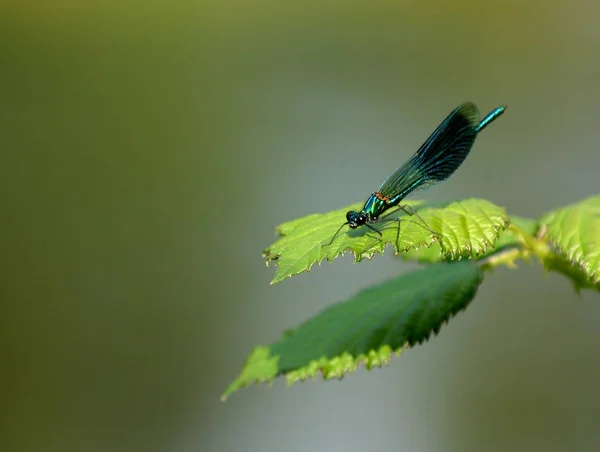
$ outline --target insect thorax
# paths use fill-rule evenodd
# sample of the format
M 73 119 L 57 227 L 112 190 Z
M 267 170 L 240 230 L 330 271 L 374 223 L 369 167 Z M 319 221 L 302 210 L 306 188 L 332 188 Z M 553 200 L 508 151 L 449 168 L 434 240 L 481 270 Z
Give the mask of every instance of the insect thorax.
M 371 221 L 376 219 L 389 208 L 391 207 L 389 198 L 383 196 L 379 193 L 373 193 L 366 202 L 362 210 L 367 216 Z

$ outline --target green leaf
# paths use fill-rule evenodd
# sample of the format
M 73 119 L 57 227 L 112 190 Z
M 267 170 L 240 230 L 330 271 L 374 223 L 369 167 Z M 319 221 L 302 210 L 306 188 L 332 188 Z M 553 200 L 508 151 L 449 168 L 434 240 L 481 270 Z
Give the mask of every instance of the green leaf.
M 488 201 L 479 199 L 470 199 L 462 201 L 442 204 L 428 204 L 420 202 L 407 202 L 406 204 L 418 211 L 418 215 L 406 216 L 400 223 L 400 231 L 398 237 L 398 223 L 393 222 L 377 224 L 383 235 L 381 239 L 366 227 L 362 227 L 352 230 L 345 226 L 329 246 L 329 243 L 345 220 L 345 215 L 348 210 L 359 210 L 363 205 L 356 204 L 324 214 L 315 214 L 285 223 L 277 228 L 281 238 L 263 252 L 267 262 L 276 261 L 278 267 L 272 283 L 279 282 L 289 277 L 311 269 L 314 264 L 326 260 L 331 261 L 348 251 L 354 254 L 357 262 L 365 258 L 372 258 L 375 253 L 382 253 L 386 244 L 393 244 L 397 252 L 404 252 L 410 249 L 417 249 L 437 244 L 434 253 L 440 252 L 443 256 L 452 258 L 475 257 L 483 253 L 495 243 L 500 231 L 508 225 L 508 216 L 504 210 Z
M 438 264 L 394 278 L 374 287 L 363 290 L 347 301 L 331 306 L 293 330 L 287 332 L 281 340 L 267 347 L 257 347 L 249 357 L 240 375 L 225 392 L 223 397 L 253 382 L 269 382 L 279 375 L 286 375 L 288 384 L 308 378 L 313 378 L 320 372 L 324 379 L 339 378 L 349 372 L 353 372 L 361 362 L 368 368 L 379 367 L 390 360 L 393 353 L 399 354 L 403 346 L 412 346 L 428 339 L 432 332 L 438 333 L 443 323 L 468 305 L 473 298 L 482 280 L 482 272 L 475 261 L 458 262 Z
M 547 236 L 558 250 L 565 255 L 570 262 L 580 268 L 595 286 L 600 280 L 600 196 L 596 196 L 551 212 L 543 217 L 540 222 L 546 229 Z
M 453 256 L 443 256 L 439 243 L 434 243 L 428 248 L 417 250 L 409 250 L 399 256 L 406 260 L 414 260 L 423 263 L 436 263 L 445 261 L 449 262 L 453 260 Z M 507 248 L 517 246 L 521 244 L 521 239 L 520 234 L 513 229 L 508 228 L 501 231 L 499 236 L 494 245 L 477 258 L 480 259 L 501 251 Z M 526 234 L 533 235 L 536 233 L 538 226 L 537 220 L 516 216 L 510 216 L 510 223 L 513 224 Z
M 564 257 L 554 253 L 550 253 L 544 257 L 543 262 L 545 269 L 549 271 L 554 271 L 562 274 L 568 278 L 571 282 L 575 291 L 579 293 L 583 289 L 589 289 L 597 291 L 600 291 L 600 282 L 593 283 L 588 276 L 579 266 L 573 266 L 571 262 Z

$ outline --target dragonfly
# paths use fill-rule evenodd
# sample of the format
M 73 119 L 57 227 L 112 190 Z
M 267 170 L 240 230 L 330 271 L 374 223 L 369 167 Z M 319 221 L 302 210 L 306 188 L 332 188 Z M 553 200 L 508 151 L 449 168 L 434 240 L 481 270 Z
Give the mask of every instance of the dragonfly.
M 410 194 L 433 186 L 447 179 L 457 170 L 467 157 L 478 134 L 486 127 L 504 113 L 506 106 L 498 106 L 480 121 L 480 113 L 476 105 L 470 101 L 461 104 L 450 113 L 412 157 L 388 176 L 379 189 L 369 197 L 360 211 L 347 211 L 346 222 L 342 224 L 330 241 L 329 246 L 346 224 L 352 230 L 364 225 L 376 233 L 381 241 L 382 232 L 373 226 L 379 223 L 398 222 L 396 242 L 397 250 L 400 234 L 400 218 L 390 218 L 391 215 L 401 210 L 410 216 L 416 215 L 433 235 L 441 236 L 427 225 L 413 208 L 401 202 Z

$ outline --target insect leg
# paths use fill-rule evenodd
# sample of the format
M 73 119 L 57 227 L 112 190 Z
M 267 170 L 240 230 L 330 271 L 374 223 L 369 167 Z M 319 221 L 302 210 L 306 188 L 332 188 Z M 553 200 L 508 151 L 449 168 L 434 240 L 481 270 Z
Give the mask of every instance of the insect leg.
M 347 221 L 345 224 L 344 222 L 336 232 L 330 241 L 326 246 L 330 246 L 333 242 L 334 240 L 337 236 L 343 227 L 349 223 Z
M 431 229 L 418 213 L 418 212 L 408 205 L 403 205 L 398 207 L 410 216 L 415 215 L 417 216 L 426 229 L 436 236 L 441 237 L 441 234 Z
M 400 226 L 401 218 L 388 218 L 393 214 L 401 210 L 405 213 L 410 216 L 416 215 L 416 216 L 420 221 L 419 225 L 437 237 L 438 239 L 442 237 L 442 235 L 430 228 L 426 222 L 422 218 L 418 213 L 418 212 L 408 205 L 401 205 L 395 209 L 388 212 L 385 216 L 371 222 L 377 223 L 382 222 L 398 222 L 397 238 L 396 243 L 397 249 L 399 245 Z

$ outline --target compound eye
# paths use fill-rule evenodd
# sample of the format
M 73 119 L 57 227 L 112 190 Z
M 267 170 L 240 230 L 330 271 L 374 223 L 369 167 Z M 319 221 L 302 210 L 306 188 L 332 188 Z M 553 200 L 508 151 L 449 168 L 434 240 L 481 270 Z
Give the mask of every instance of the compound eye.
M 348 211 L 346 215 L 346 219 L 350 224 L 354 223 L 356 219 L 357 213 L 353 211 Z
M 349 211 L 346 215 L 347 222 L 351 229 L 352 228 L 356 228 L 358 225 L 357 220 L 359 217 L 361 215 L 353 211 Z

